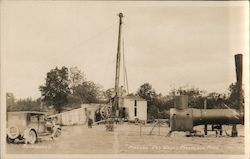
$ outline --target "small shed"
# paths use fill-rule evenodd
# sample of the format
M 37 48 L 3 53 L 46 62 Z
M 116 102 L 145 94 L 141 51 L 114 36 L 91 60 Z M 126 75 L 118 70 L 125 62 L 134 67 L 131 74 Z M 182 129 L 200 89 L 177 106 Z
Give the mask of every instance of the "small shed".
M 128 121 L 135 121 L 137 119 L 142 121 L 146 121 L 147 119 L 147 100 L 144 99 L 138 96 L 123 96 L 119 98 L 120 109 L 122 109 L 121 113 L 122 112 L 124 112 L 122 116 L 128 119 Z

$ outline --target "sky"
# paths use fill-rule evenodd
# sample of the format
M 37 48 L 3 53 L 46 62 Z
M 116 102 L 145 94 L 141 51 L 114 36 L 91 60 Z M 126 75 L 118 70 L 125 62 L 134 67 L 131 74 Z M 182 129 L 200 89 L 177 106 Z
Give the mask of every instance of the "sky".
M 77 67 L 84 72 L 86 78 L 99 84 L 105 89 L 114 87 L 115 79 L 115 61 L 117 49 L 118 29 L 118 13 L 123 12 L 124 16 L 123 21 L 122 36 L 124 40 L 124 52 L 130 92 L 136 92 L 141 84 L 149 82 L 157 92 L 166 95 L 170 90 L 181 86 L 194 87 L 210 92 L 216 92 L 223 93 L 227 91 L 229 85 L 236 81 L 234 55 L 240 53 L 246 55 L 247 46 L 246 39 L 247 32 L 246 23 L 247 7 L 243 5 L 233 5 L 228 2 L 178 2 L 121 2 L 47 1 L 10 1 L 3 3 L 1 15 L 2 77 L 4 84 L 5 91 L 14 93 L 16 98 L 25 98 L 29 97 L 36 98 L 40 97 L 39 86 L 45 83 L 46 73 L 57 66 Z

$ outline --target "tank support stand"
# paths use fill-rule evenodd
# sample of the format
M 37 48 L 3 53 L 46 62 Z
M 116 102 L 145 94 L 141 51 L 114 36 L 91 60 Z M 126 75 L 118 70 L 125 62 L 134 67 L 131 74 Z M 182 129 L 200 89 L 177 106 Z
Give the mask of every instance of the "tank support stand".
M 231 137 L 237 137 L 238 135 L 237 127 L 235 123 L 233 126 L 232 124 L 232 128 Z

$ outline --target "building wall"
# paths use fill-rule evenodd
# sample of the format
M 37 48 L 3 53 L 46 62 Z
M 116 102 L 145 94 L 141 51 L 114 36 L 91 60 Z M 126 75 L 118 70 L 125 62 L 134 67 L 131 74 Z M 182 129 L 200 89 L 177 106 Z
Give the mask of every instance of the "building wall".
M 86 115 L 88 115 L 94 122 L 95 120 L 95 111 L 101 107 L 103 107 L 103 105 L 99 104 L 84 104 L 83 103 L 82 108 L 75 109 L 70 111 L 68 111 L 54 115 L 51 116 L 57 117 L 57 123 L 63 125 L 70 125 L 81 124 L 85 124 L 88 122 L 86 121 L 87 117 Z
M 128 120 L 132 121 L 133 120 L 135 119 L 134 114 L 134 101 L 129 99 L 123 99 L 123 103 L 124 105 L 122 106 L 128 109 Z
M 147 101 L 137 101 L 137 116 L 139 119 L 140 120 L 147 120 Z
M 136 117 L 137 118 L 140 120 L 147 120 L 147 101 L 141 100 L 136 100 L 137 113 L 135 117 L 135 100 L 133 99 L 128 99 L 124 98 L 122 104 L 123 104 L 122 107 L 124 107 L 128 109 L 128 120 L 133 121 L 134 121 Z
M 59 124 L 66 125 L 85 124 L 88 122 L 86 121 L 87 117 L 86 115 L 88 115 L 95 123 L 95 111 L 100 108 L 102 108 L 106 105 L 100 104 L 82 104 L 81 107 L 83 108 L 80 108 L 65 112 L 58 114 L 54 115 L 52 115 L 57 117 L 57 123 Z M 135 116 L 135 99 L 125 98 L 123 98 L 121 102 L 121 106 L 126 108 L 128 112 L 128 120 L 130 121 L 134 121 L 136 117 L 137 118 L 140 120 L 147 120 L 147 101 L 143 100 L 136 100 L 137 102 L 137 116 Z M 86 111 L 87 109 L 87 113 Z
M 62 124 L 65 125 L 83 124 L 85 119 L 84 120 L 84 116 L 83 109 L 81 108 L 73 110 L 67 112 L 61 113 L 62 119 Z

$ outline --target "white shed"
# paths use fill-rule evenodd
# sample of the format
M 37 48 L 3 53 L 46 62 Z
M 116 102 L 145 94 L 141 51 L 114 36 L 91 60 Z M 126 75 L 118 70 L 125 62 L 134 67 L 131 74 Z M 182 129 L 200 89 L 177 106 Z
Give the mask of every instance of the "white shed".
M 120 108 L 121 108 L 126 111 L 127 119 L 130 121 L 134 121 L 136 118 L 142 121 L 146 121 L 147 119 L 147 102 L 146 100 L 141 98 L 142 97 L 134 96 L 122 96 L 124 97 L 120 97 Z

